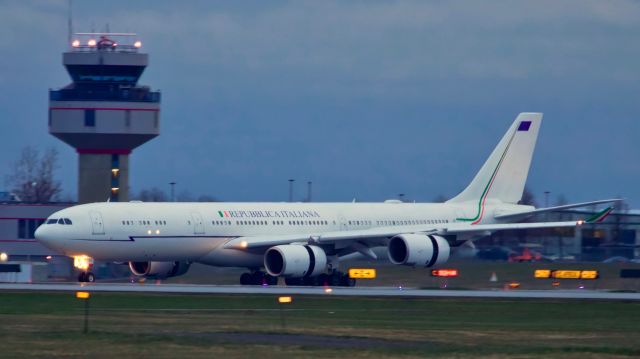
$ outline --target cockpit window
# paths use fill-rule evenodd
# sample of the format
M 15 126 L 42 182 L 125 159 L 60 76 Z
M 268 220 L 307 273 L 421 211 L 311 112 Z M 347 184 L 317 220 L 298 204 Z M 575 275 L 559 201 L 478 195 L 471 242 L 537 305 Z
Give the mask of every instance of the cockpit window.
M 56 219 L 49 219 L 47 222 L 47 224 L 53 224 L 57 223 L 58 220 Z
M 59 219 L 58 220 L 58 224 L 64 224 L 64 220 L 61 218 Z
M 67 225 L 71 225 L 72 223 L 70 219 L 68 218 L 64 218 L 64 223 Z

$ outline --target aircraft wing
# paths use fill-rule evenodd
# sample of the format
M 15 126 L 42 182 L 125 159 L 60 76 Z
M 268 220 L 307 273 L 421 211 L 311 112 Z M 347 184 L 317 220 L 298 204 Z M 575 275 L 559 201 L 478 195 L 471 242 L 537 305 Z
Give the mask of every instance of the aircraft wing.
M 608 199 L 606 200 L 602 200 L 572 204 L 551 207 L 543 208 L 522 212 L 508 213 L 495 215 L 494 218 L 500 220 L 518 220 L 538 214 L 542 213 L 551 212 L 557 212 L 562 211 L 568 209 L 584 207 L 601 204 L 610 203 L 617 203 L 623 201 L 623 199 Z
M 402 234 L 415 233 L 447 235 L 476 233 L 480 234 L 503 230 L 543 228 L 573 227 L 581 225 L 585 222 L 581 220 L 579 221 L 547 222 L 527 223 L 487 224 L 471 225 L 467 223 L 451 223 L 440 226 L 428 226 L 420 225 L 385 227 L 361 230 L 341 231 L 328 232 L 320 234 L 309 233 L 304 234 L 266 236 L 255 236 L 239 237 L 231 240 L 225 244 L 225 248 L 242 249 L 248 249 L 261 248 L 293 243 L 326 244 L 336 243 L 341 241 L 356 240 L 366 243 L 370 241 L 379 243 L 380 239 L 389 238 Z

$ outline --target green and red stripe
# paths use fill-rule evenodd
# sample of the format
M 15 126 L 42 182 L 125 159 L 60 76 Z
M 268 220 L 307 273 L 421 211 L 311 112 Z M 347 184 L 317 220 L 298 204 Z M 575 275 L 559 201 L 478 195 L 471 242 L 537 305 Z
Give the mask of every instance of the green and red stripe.
M 514 131 L 498 163 L 491 176 L 489 181 L 485 187 L 481 196 L 478 202 L 478 207 L 477 214 L 472 218 L 456 218 L 456 220 L 461 221 L 471 221 L 471 224 L 478 224 L 482 219 L 484 212 L 486 199 L 501 166 L 505 158 L 511 144 L 515 136 L 516 132 Z

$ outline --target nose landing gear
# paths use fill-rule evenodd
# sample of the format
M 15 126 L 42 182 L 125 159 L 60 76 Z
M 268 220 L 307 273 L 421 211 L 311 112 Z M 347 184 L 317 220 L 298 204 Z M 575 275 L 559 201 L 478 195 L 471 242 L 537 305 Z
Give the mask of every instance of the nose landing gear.
M 91 272 L 81 272 L 78 277 L 78 281 L 81 282 L 95 282 L 95 275 Z
M 78 282 L 95 282 L 95 275 L 91 272 L 94 262 L 93 258 L 83 255 L 79 256 L 74 256 L 74 267 L 79 269 L 81 272 L 78 277 Z

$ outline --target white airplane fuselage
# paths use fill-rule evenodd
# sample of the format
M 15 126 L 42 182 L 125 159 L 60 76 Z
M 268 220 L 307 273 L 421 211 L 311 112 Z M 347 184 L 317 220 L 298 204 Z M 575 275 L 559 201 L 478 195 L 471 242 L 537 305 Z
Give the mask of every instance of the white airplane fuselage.
M 238 237 L 302 235 L 314 236 L 329 232 L 360 230 L 382 227 L 404 227 L 415 225 L 447 226 L 453 223 L 479 221 L 484 224 L 495 223 L 491 215 L 505 211 L 511 212 L 528 210 L 533 207 L 507 204 L 485 205 L 481 214 L 478 204 L 410 203 L 167 203 L 152 203 L 130 202 L 126 203 L 95 203 L 76 206 L 62 210 L 52 215 L 52 219 L 68 218 L 72 224 L 44 224 L 47 235 L 42 242 L 68 256 L 87 256 L 104 261 L 187 261 L 219 266 L 250 267 L 260 267 L 263 262 L 263 253 L 224 247 L 227 242 Z M 382 239 L 378 245 L 386 245 Z

